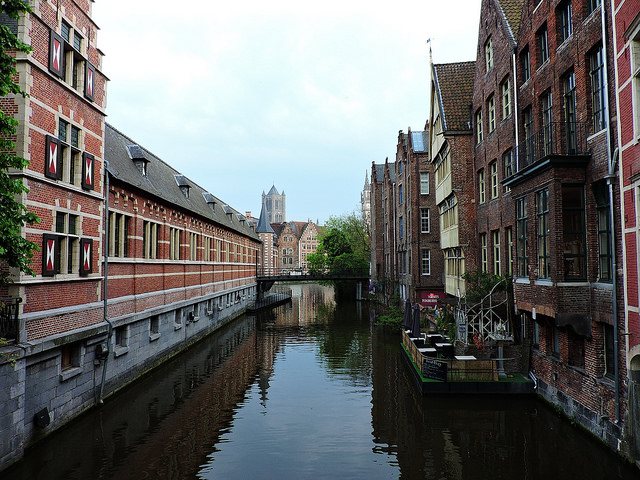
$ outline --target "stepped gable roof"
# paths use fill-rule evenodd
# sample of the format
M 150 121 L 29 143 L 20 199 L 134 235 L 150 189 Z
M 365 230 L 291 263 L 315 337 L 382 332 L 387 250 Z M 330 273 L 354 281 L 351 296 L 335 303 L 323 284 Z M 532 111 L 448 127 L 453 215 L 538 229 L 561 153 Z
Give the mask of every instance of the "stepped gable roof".
M 272 223 L 270 224 L 273 230 L 277 237 L 280 237 L 286 226 L 286 223 Z
M 300 222 L 293 221 L 291 222 L 294 233 L 298 239 L 301 239 L 301 237 L 308 222 Z
M 110 125 L 105 123 L 105 158 L 108 162 L 108 172 L 112 178 L 144 192 L 148 195 L 168 204 L 196 215 L 234 231 L 242 235 L 257 239 L 257 236 L 247 223 L 239 220 L 240 212 L 229 208 L 235 215 L 227 215 L 222 207 L 225 203 L 176 170 L 161 159 Z M 141 173 L 134 160 L 144 159 L 146 163 L 146 174 Z M 182 191 L 187 187 L 188 195 Z
M 264 200 L 262 206 L 260 213 L 258 224 L 256 227 L 256 233 L 268 233 L 275 234 L 273 229 L 267 220 L 266 209 Z
M 471 111 L 474 79 L 475 73 L 475 61 L 444 64 L 433 64 L 433 76 L 443 121 L 445 131 L 458 131 L 471 132 Z
M 513 44 L 517 41 L 523 7 L 523 0 L 496 0 L 497 4 L 501 11 L 511 35 Z
M 375 164 L 374 167 L 375 174 L 375 178 L 376 182 L 382 182 L 384 179 L 384 169 L 385 165 L 383 164 Z

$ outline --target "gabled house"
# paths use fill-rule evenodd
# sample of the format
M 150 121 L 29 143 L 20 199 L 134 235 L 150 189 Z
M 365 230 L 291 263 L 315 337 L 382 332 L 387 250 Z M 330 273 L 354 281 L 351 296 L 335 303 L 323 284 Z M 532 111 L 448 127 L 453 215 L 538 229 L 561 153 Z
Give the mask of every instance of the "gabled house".
M 460 298 L 465 295 L 465 280 L 462 276 L 468 271 L 474 271 L 478 265 L 476 242 L 476 204 L 477 192 L 473 164 L 472 111 L 473 85 L 476 63 L 471 62 L 431 64 L 431 101 L 429 117 L 429 157 L 435 171 L 435 201 L 439 210 L 440 236 L 440 247 L 443 251 L 444 261 L 445 290 L 447 294 Z

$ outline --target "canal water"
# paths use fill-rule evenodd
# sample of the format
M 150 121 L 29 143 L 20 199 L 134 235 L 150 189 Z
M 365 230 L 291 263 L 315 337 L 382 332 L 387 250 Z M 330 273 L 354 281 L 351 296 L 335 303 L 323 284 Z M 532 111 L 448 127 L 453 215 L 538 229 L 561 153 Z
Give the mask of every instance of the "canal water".
M 640 473 L 534 398 L 423 397 L 419 394 L 401 353 L 399 333 L 372 325 L 367 303 L 336 304 L 330 288 L 309 284 L 292 285 L 292 302 L 267 313 L 242 317 L 83 416 L 30 449 L 22 462 L 0 475 L 11 480 L 162 479 L 390 479 L 477 480 L 522 479 L 561 480 L 640 479 Z

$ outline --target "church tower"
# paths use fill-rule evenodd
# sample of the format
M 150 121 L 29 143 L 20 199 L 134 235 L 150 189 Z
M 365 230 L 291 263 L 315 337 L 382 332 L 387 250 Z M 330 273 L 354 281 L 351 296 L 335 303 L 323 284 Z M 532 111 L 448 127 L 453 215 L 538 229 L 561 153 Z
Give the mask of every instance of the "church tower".
M 284 190 L 281 195 L 273 185 L 267 194 L 262 193 L 262 200 L 266 213 L 266 220 L 270 223 L 281 223 L 286 222 L 286 195 Z

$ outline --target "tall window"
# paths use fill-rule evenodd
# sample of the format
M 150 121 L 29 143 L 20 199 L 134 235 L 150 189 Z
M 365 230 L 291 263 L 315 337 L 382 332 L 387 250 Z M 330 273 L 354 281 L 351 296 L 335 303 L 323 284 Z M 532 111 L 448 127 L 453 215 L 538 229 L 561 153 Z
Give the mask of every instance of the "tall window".
M 542 65 L 545 62 L 549 59 L 548 33 L 546 22 L 536 33 L 536 37 L 538 45 L 538 55 L 539 61 L 538 66 Z
M 63 143 L 60 144 L 60 153 L 59 160 L 61 172 L 61 179 L 65 182 L 75 185 L 80 185 L 82 178 L 82 153 L 80 150 L 80 139 L 81 133 L 79 128 L 69 123 L 62 119 L 59 119 L 58 126 L 58 137 Z
M 477 111 L 475 116 L 476 122 L 477 143 L 481 143 L 483 139 L 483 134 L 482 115 L 482 111 L 481 109 Z
M 484 169 L 481 169 L 478 173 L 478 184 L 479 198 L 479 202 L 480 204 L 485 203 L 485 180 Z
M 420 209 L 421 215 L 421 233 L 430 233 L 430 212 L 429 208 L 422 208 Z
M 491 198 L 493 199 L 498 198 L 499 194 L 498 166 L 497 160 L 494 160 L 489 166 L 490 172 L 490 176 Z
M 552 130 L 553 126 L 552 121 L 552 96 L 549 90 L 542 95 L 542 125 L 543 133 L 544 151 L 545 155 L 551 154 L 553 150 L 553 145 Z
M 578 368 L 583 369 L 585 368 L 585 343 L 584 338 L 580 336 L 575 333 L 570 329 L 567 330 L 568 344 L 568 365 Z
M 563 185 L 562 189 L 563 215 L 563 240 L 564 262 L 564 271 L 565 281 L 579 281 L 586 280 L 585 224 L 585 216 L 584 189 L 582 185 Z
M 421 274 L 425 276 L 430 275 L 430 250 L 425 248 L 423 248 L 421 252 Z
M 588 0 L 588 13 L 590 13 L 594 11 L 600 6 L 601 2 L 601 0 Z
M 533 120 L 532 107 L 530 106 L 523 111 L 523 122 L 524 144 L 524 157 L 527 164 L 533 163 L 535 154 L 534 145 L 533 124 Z
M 208 262 L 212 260 L 211 252 L 212 246 L 212 240 L 214 240 L 210 237 L 206 236 L 204 237 L 203 254 L 203 261 Z
M 511 91 L 510 78 L 508 77 L 501 83 L 502 101 L 502 118 L 504 119 L 511 115 Z
M 576 102 L 575 74 L 572 72 L 563 78 L 564 95 L 563 93 L 564 101 L 565 127 L 566 131 L 567 153 L 569 154 L 573 154 L 577 153 L 577 131 Z
M 401 185 L 399 185 L 398 192 L 399 200 L 399 204 L 402 205 L 403 203 L 403 186 Z
M 594 194 L 596 202 L 598 237 L 598 281 L 608 282 L 612 281 L 612 275 L 611 232 L 610 209 L 608 187 L 604 181 L 594 184 Z
M 147 221 L 143 221 L 143 258 L 150 259 L 154 259 L 158 258 L 158 238 L 157 233 L 158 229 L 158 225 L 155 223 Z
M 488 272 L 488 260 L 487 241 L 487 237 L 486 233 L 482 233 L 480 236 L 481 258 L 481 263 L 480 267 L 482 272 Z
M 513 275 L 513 234 L 512 227 L 505 227 L 505 233 L 507 252 L 507 272 L 509 275 Z
M 501 275 L 501 255 L 500 234 L 500 230 L 493 230 L 492 233 L 493 257 L 493 273 L 496 275 Z
M 572 6 L 570 1 L 566 0 L 566 1 L 560 4 L 557 10 L 557 15 L 559 26 L 559 43 L 561 43 L 568 39 L 572 34 Z
M 59 273 L 79 273 L 80 246 L 79 231 L 79 219 L 78 215 L 71 214 L 60 212 L 56 212 L 56 231 L 59 235 L 59 245 L 55 261 L 59 268 Z
M 495 116 L 495 99 L 493 94 L 487 99 L 488 119 L 488 125 L 489 133 L 494 132 L 496 123 Z
M 517 245 L 517 273 L 519 277 L 528 277 L 527 266 L 527 222 L 526 199 L 525 197 L 517 199 L 516 204 L 516 223 Z
M 522 82 L 524 83 L 529 80 L 531 75 L 530 58 L 530 53 L 529 48 L 527 45 L 520 54 L 520 63 L 522 74 Z
M 404 230 L 404 226 L 403 217 L 399 217 L 399 227 L 400 239 L 404 238 L 403 237 Z
M 515 161 L 512 149 L 510 149 L 503 153 L 502 157 L 503 165 L 503 172 L 504 178 L 508 178 L 515 173 Z M 506 186 L 504 188 L 506 192 L 510 188 Z
M 549 195 L 548 189 L 544 188 L 536 193 L 537 236 L 538 264 L 538 278 L 550 278 L 550 236 L 549 213 L 549 207 L 548 203 Z
M 488 72 L 493 66 L 493 51 L 492 38 L 490 37 L 486 40 L 485 45 L 485 55 L 486 71 Z
M 198 234 L 196 233 L 190 232 L 189 235 L 189 256 L 191 261 L 196 261 L 197 259 L 198 236 Z
M 169 249 L 169 260 L 180 260 L 180 230 L 176 228 L 170 228 Z
M 429 172 L 420 172 L 420 194 L 424 195 L 429 194 Z
M 592 97 L 592 119 L 594 132 L 598 132 L 606 127 L 605 108 L 604 72 L 604 63 L 602 47 L 598 47 L 590 56 L 590 74 Z
M 110 212 L 109 217 L 109 256 L 120 257 L 128 257 L 128 250 L 129 228 L 130 218 L 122 213 Z

